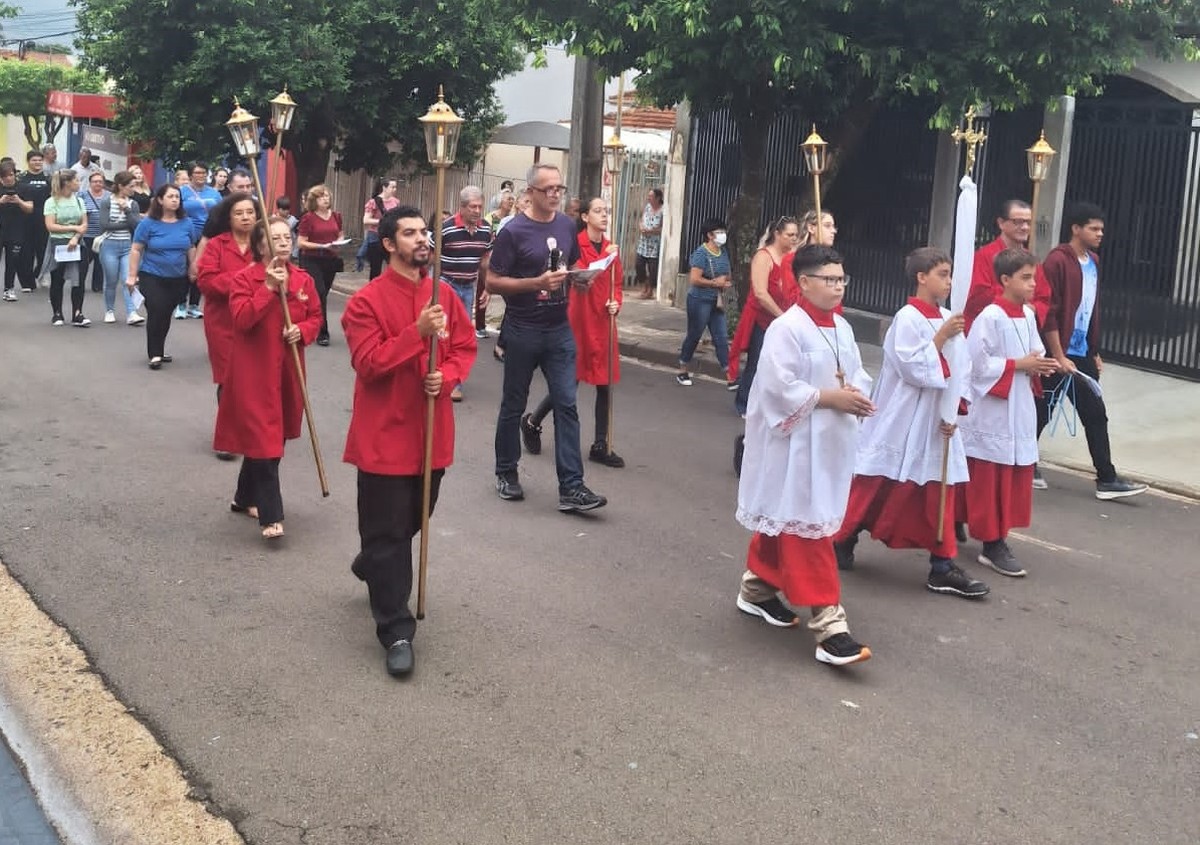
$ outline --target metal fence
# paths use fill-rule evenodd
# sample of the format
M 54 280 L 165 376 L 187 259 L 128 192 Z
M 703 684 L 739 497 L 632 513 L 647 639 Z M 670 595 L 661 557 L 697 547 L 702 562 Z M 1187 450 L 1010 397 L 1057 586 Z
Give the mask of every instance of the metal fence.
M 612 203 L 612 214 L 610 222 L 610 233 L 615 231 L 624 274 L 623 285 L 629 287 L 635 285 L 635 272 L 636 250 L 647 192 L 652 188 L 665 188 L 667 165 L 667 153 L 653 153 L 645 151 L 631 151 L 626 159 L 619 184 L 621 188 Z

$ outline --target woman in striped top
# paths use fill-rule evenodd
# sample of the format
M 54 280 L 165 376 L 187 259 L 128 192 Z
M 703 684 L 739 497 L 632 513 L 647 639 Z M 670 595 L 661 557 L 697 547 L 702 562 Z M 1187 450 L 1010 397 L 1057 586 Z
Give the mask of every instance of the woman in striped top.
M 127 276 L 133 233 L 141 219 L 141 212 L 133 196 L 135 179 L 131 171 L 120 171 L 113 177 L 113 192 L 99 202 L 100 227 L 104 238 L 98 251 L 104 279 L 105 323 L 115 323 L 116 319 L 114 313 L 116 289 Z M 136 312 L 132 291 L 122 285 L 127 325 L 134 326 L 143 324 L 146 320 Z

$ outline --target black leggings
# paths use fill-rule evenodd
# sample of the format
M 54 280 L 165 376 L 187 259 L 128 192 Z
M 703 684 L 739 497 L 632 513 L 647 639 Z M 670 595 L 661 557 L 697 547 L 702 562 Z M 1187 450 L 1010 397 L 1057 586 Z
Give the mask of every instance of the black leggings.
M 301 255 L 300 266 L 313 277 L 318 292 L 320 297 L 322 313 L 322 326 L 318 338 L 329 338 L 327 318 L 327 298 L 336 274 L 336 265 L 339 260 L 338 256 L 327 256 L 315 257 Z
M 72 316 L 82 312 L 85 291 L 81 274 L 81 262 L 58 263 L 51 272 L 51 282 L 49 296 L 53 315 L 55 319 L 62 318 L 63 293 L 68 274 L 70 274 L 72 282 L 71 290 Z
M 596 385 L 596 399 L 594 411 L 596 436 L 594 442 L 595 446 L 606 447 L 608 434 L 608 416 L 610 397 L 609 387 L 605 385 Z M 539 425 L 552 409 L 551 395 L 547 395 L 536 408 L 531 415 L 531 421 L 533 425 Z
M 166 277 L 140 272 L 138 277 L 139 289 L 144 297 L 147 314 L 146 327 L 147 350 L 148 358 L 163 357 L 165 348 L 165 341 L 172 323 L 172 313 L 187 289 L 188 281 L 187 276 L 175 277 Z
M 262 459 L 243 457 L 234 498 L 234 503 L 242 507 L 257 507 L 259 524 L 263 527 L 283 521 L 284 516 L 279 477 L 280 458 Z

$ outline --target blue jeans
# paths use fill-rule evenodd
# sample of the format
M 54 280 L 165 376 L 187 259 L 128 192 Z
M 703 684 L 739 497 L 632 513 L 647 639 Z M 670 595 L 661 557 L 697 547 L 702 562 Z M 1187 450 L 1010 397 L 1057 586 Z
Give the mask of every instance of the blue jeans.
M 128 273 L 131 240 L 113 240 L 109 237 L 100 246 L 100 260 L 103 270 L 104 283 L 103 292 L 106 311 L 114 311 L 116 289 L 119 285 L 123 293 L 127 318 L 135 312 L 132 295 L 124 283 Z
M 715 289 L 702 292 L 694 286 L 689 289 L 686 302 L 687 332 L 681 349 L 679 361 L 681 369 L 686 369 L 705 330 L 709 331 L 718 363 L 723 371 L 728 370 L 729 358 L 729 342 L 726 315 L 724 311 L 716 308 L 719 295 Z
M 756 374 L 757 367 L 762 348 L 765 335 L 765 330 L 757 324 L 753 327 L 747 350 L 746 363 L 740 374 L 739 385 L 735 398 L 735 409 L 741 416 L 746 414 L 750 389 Z
M 580 442 L 580 427 L 576 404 L 576 352 L 574 338 L 568 322 L 553 328 L 532 327 L 507 321 L 505 328 L 505 349 L 503 390 L 495 437 L 496 474 L 516 473 L 521 453 L 520 419 L 527 407 L 529 391 L 534 373 L 539 367 L 547 381 L 554 414 L 555 458 L 560 494 L 568 493 L 583 484 L 583 469 Z

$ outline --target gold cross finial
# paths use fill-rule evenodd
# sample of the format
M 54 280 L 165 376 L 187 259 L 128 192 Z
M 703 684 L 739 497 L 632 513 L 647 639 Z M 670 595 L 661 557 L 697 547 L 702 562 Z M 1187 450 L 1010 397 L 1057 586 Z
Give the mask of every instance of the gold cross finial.
M 964 175 L 973 176 L 978 147 L 988 140 L 986 132 L 975 129 L 976 111 L 973 105 L 967 109 L 963 127 L 957 128 L 950 134 L 957 147 L 960 142 L 966 142 L 966 161 Z

